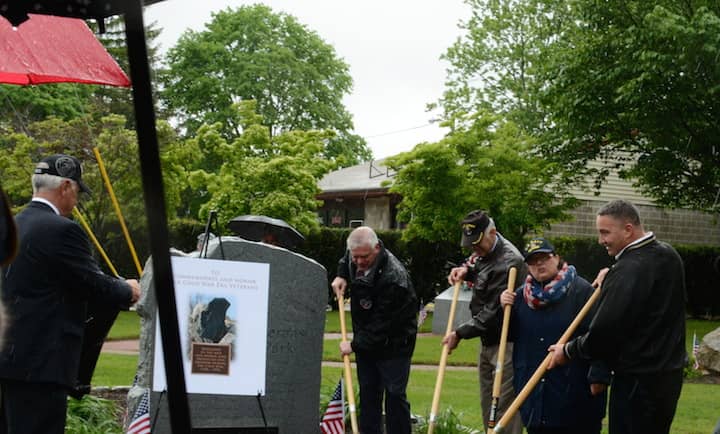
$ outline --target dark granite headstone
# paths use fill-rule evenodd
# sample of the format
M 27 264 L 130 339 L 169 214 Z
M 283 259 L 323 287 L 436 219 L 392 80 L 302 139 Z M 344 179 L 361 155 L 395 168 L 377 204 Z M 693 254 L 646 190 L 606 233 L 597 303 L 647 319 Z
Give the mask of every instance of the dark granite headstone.
M 264 396 L 246 396 L 191 394 L 189 398 L 193 428 L 215 429 L 256 428 L 267 426 L 282 434 L 317 434 L 319 430 L 319 402 L 323 337 L 327 296 L 327 277 L 325 268 L 311 259 L 285 249 L 232 237 L 222 237 L 225 260 L 267 263 L 270 267 L 266 362 L 266 387 Z M 128 414 L 132 414 L 141 396 L 151 385 L 154 344 L 156 308 L 152 283 L 152 270 L 148 266 L 141 282 L 144 292 L 138 311 L 142 318 L 142 332 L 138 373 L 138 384 L 128 393 L 129 405 Z M 170 433 L 166 396 L 153 392 L 151 396 L 151 421 L 159 407 L 157 421 L 151 432 L 155 434 Z M 218 240 L 210 241 L 207 258 L 222 260 Z M 174 255 L 185 255 L 175 251 Z

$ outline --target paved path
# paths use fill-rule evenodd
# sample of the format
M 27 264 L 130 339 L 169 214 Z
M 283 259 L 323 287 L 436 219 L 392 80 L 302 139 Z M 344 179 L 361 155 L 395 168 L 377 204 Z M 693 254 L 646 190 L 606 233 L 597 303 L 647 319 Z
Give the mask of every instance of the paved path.
M 114 340 L 105 342 L 102 349 L 103 352 L 115 354 L 134 355 L 139 353 L 139 340 Z M 429 365 L 413 364 L 412 369 L 417 370 L 437 370 L 437 365 Z M 474 371 L 478 368 L 467 366 L 447 366 L 447 370 L 470 371 Z M 337 367 L 343 367 L 343 363 L 341 362 L 324 361 L 322 366 Z M 325 333 L 325 339 L 340 339 L 340 333 Z M 430 333 L 423 333 L 419 336 L 430 336 Z

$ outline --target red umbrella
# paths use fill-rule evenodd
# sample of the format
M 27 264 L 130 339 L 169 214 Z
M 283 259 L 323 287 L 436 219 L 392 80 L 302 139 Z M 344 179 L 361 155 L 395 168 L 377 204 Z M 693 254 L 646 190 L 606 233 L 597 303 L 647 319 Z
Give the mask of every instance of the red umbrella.
M 0 17 L 0 83 L 16 84 L 21 85 L 64 82 L 111 85 L 128 87 L 131 83 L 126 75 L 97 39 L 84 21 L 80 19 L 45 15 L 29 14 L 29 19 L 17 28 L 13 27 L 7 19 Z

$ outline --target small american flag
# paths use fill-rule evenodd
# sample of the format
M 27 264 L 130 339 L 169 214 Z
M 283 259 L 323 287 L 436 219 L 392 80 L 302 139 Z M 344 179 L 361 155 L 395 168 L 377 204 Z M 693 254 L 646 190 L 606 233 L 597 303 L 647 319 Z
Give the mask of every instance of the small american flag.
M 138 406 L 128 427 L 127 434 L 150 434 L 151 432 L 150 426 L 149 403 L 149 397 L 150 395 L 149 390 L 146 390 L 142 397 Z
M 428 315 L 426 308 L 427 307 L 423 304 L 420 309 L 418 316 L 418 329 L 420 328 L 426 319 Z
M 698 353 L 700 345 L 695 332 L 694 331 L 693 338 L 693 351 L 692 349 L 694 360 L 695 358 L 694 365 L 694 369 L 699 369 L 699 364 L 697 358 Z
M 343 383 L 341 378 L 338 383 L 333 394 L 320 424 L 321 432 L 324 434 L 344 434 L 344 406 Z

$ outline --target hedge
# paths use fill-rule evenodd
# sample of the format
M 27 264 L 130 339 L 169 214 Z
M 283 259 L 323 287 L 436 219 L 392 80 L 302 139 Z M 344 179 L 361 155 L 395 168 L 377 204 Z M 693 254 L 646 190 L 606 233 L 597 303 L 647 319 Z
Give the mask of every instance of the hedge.
M 386 247 L 404 263 L 409 271 L 420 300 L 426 303 L 432 301 L 436 295 L 448 287 L 446 277 L 451 267 L 463 262 L 464 255 L 458 243 L 442 242 L 429 242 L 421 240 L 402 241 L 400 230 L 376 231 Z M 690 316 L 707 318 L 720 316 L 720 247 L 675 245 L 685 264 L 688 303 L 687 310 Z M 558 252 L 571 264 L 575 265 L 580 275 L 592 281 L 600 268 L 611 266 L 612 260 L 595 238 L 550 237 L 550 241 L 554 244 Z M 346 239 L 351 229 L 323 228 L 308 235 L 298 252 L 315 260 L 325 267 L 328 272 L 328 282 L 334 278 L 338 260 L 344 253 Z M 197 235 L 205 229 L 203 224 L 194 220 L 176 221 L 170 229 L 171 245 L 185 251 L 194 250 Z M 110 257 L 117 261 L 115 265 L 123 276 L 134 277 L 136 272 L 119 229 L 105 247 Z M 142 262 L 147 257 L 149 240 L 135 237 L 134 241 Z M 332 299 L 328 283 L 328 299 Z
M 420 240 L 402 241 L 400 231 L 377 231 L 380 238 L 388 249 L 392 251 L 408 268 L 419 297 L 424 302 L 432 301 L 436 295 L 448 287 L 446 277 L 451 267 L 463 261 L 464 255 L 458 244 L 446 242 L 429 242 Z M 674 245 L 684 262 L 686 275 L 687 296 L 688 300 L 687 311 L 690 316 L 705 318 L 720 316 L 720 272 L 716 263 L 720 261 L 720 247 Z M 592 281 L 600 269 L 611 265 L 613 261 L 607 254 L 605 248 L 598 244 L 596 238 L 549 237 L 549 239 L 563 258 L 576 267 L 580 275 Z M 299 252 L 318 261 L 328 270 L 328 282 L 334 278 L 338 259 L 344 254 L 345 242 L 350 230 L 344 229 L 323 228 L 318 233 L 309 235 Z

